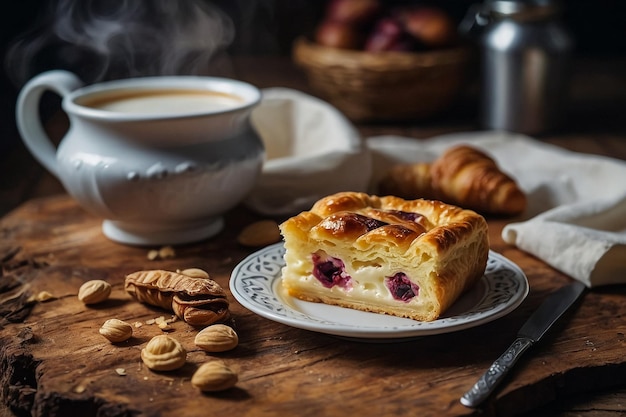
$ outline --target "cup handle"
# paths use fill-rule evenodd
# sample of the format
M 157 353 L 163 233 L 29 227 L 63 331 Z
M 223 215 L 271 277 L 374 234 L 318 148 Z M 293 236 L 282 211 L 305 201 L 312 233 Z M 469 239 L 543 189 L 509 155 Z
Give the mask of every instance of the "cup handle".
M 39 105 L 43 93 L 50 90 L 64 97 L 84 84 L 76 75 L 70 72 L 61 70 L 53 70 L 38 75 L 25 84 L 19 93 L 16 109 L 16 120 L 18 129 L 23 140 L 29 150 L 42 165 L 55 176 L 59 177 L 56 160 L 56 148 L 44 130 L 39 113 Z

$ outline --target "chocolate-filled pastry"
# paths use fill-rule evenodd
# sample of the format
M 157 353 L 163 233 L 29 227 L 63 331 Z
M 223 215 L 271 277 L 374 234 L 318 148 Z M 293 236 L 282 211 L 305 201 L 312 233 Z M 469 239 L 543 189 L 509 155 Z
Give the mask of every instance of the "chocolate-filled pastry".
M 285 243 L 285 266 L 282 271 L 282 287 L 292 296 L 305 300 L 425 321 L 435 320 L 484 274 L 489 248 L 487 223 L 482 216 L 473 211 L 435 201 L 420 199 L 409 201 L 393 196 L 381 197 L 355 192 L 344 192 L 322 198 L 311 209 L 289 219 L 280 225 Z
M 432 163 L 400 164 L 393 166 L 379 184 L 379 193 L 393 195 L 407 199 L 423 198 L 440 200 L 463 207 L 473 209 L 485 214 L 516 215 L 524 211 L 527 203 L 525 195 L 512 178 L 500 170 L 495 161 L 483 152 L 466 145 L 458 145 L 448 150 Z
M 179 273 L 161 270 L 140 271 L 127 275 L 125 281 L 125 291 L 140 302 L 148 304 L 172 311 L 181 319 L 194 326 L 206 326 L 214 323 L 223 322 L 230 318 L 229 303 L 222 287 L 216 282 L 209 278 L 192 277 Z

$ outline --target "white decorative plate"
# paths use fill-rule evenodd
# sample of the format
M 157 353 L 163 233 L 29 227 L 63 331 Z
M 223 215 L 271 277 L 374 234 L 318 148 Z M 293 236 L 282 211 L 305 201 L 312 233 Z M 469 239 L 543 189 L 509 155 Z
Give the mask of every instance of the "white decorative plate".
M 409 319 L 360 311 L 318 303 L 306 302 L 287 295 L 283 290 L 281 284 L 281 270 L 284 265 L 284 248 L 282 242 L 267 247 L 252 254 L 234 268 L 230 281 L 230 288 L 233 295 L 244 307 L 265 318 L 294 327 L 343 337 L 361 339 L 391 340 L 452 332 L 484 324 L 508 314 L 520 305 L 527 295 L 529 290 L 527 278 L 518 266 L 501 255 L 490 251 L 485 273 L 481 280 L 471 290 L 466 293 L 440 318 L 431 322 L 421 322 Z

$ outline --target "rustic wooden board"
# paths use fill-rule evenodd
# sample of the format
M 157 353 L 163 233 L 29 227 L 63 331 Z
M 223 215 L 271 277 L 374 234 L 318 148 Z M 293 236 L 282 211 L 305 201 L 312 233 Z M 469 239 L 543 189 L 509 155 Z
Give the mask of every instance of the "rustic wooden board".
M 176 247 L 176 258 L 150 261 L 146 258 L 148 248 L 130 247 L 111 242 L 101 234 L 100 220 L 84 212 L 71 198 L 63 195 L 27 202 L 0 221 L 0 388 L 0 399 L 18 415 L 49 416 L 198 416 L 213 415 L 260 416 L 342 416 L 349 414 L 364 416 L 396 416 L 414 414 L 425 416 L 513 415 L 525 412 L 559 397 L 626 383 L 626 319 L 625 286 L 592 291 L 543 341 L 526 355 L 495 397 L 482 410 L 470 410 L 459 404 L 459 398 L 512 341 L 518 328 L 547 293 L 570 280 L 527 254 L 506 246 L 498 236 L 505 221 L 490 220 L 491 247 L 518 264 L 526 272 L 532 289 L 527 299 L 516 311 L 501 319 L 477 328 L 398 343 L 361 343 L 292 328 L 258 317 L 229 298 L 241 344 L 234 351 L 210 355 L 194 347 L 193 340 L 197 330 L 180 321 L 173 323 L 172 335 L 180 340 L 188 351 L 188 364 L 179 371 L 156 373 L 147 369 L 140 360 L 140 350 L 151 337 L 162 332 L 156 325 L 142 325 L 131 340 L 114 346 L 97 333 L 104 320 L 115 317 L 134 323 L 172 314 L 134 302 L 122 289 L 125 274 L 143 269 L 205 268 L 228 292 L 229 275 L 237 263 L 254 250 L 237 245 L 236 236 L 243 226 L 257 218 L 241 208 L 228 215 L 226 228 L 218 237 L 196 244 Z M 189 380 L 196 367 L 211 356 L 219 357 L 239 372 L 240 380 L 234 390 L 204 395 L 192 387 Z M 85 307 L 76 297 L 79 286 L 88 279 L 105 279 L 113 285 L 112 298 L 101 306 Z M 46 290 L 57 298 L 46 302 L 28 303 L 28 297 Z M 119 376 L 114 369 L 123 367 L 127 375 Z

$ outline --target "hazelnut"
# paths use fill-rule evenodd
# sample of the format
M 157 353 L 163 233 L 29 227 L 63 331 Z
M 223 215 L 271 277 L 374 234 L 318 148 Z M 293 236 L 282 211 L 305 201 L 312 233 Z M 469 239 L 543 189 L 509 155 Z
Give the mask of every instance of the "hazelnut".
M 168 371 L 177 369 L 183 366 L 186 361 L 186 351 L 177 340 L 167 335 L 159 335 L 152 338 L 141 351 L 141 357 L 144 363 L 151 369 L 157 371 Z
M 197 333 L 194 342 L 196 346 L 208 352 L 221 352 L 233 349 L 238 345 L 238 335 L 231 327 L 223 324 L 215 324 L 207 327 Z
M 278 224 L 273 220 L 262 220 L 250 224 L 243 229 L 239 234 L 237 238 L 238 243 L 244 246 L 255 247 L 266 246 L 270 244 L 279 242 L 281 238 L 280 230 Z
M 133 329 L 131 325 L 121 320 L 115 319 L 108 319 L 102 326 L 99 330 L 99 333 L 113 343 L 122 342 L 129 339 L 133 333 Z
M 228 389 L 234 386 L 238 381 L 238 374 L 235 372 L 221 361 L 216 360 L 215 360 L 202 364 L 193 375 L 191 379 L 191 384 L 202 391 L 208 392 L 213 391 L 220 391 Z
M 112 289 L 111 285 L 107 282 L 103 280 L 90 280 L 81 285 L 79 289 L 78 295 L 78 299 L 85 304 L 94 304 L 102 302 L 108 299 L 110 295 Z
M 180 274 L 190 277 L 195 278 L 201 278 L 208 279 L 210 278 L 209 274 L 205 271 L 199 268 L 189 268 L 184 270 L 180 271 Z

